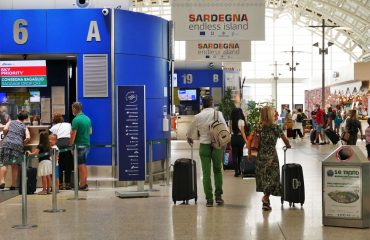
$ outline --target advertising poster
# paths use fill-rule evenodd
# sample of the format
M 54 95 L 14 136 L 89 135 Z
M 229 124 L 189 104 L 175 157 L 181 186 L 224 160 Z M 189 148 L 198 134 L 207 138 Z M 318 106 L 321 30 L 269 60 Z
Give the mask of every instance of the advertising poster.
M 119 181 L 145 181 L 146 146 L 145 127 L 145 86 L 119 86 L 117 95 L 118 99 L 118 107 L 117 111 L 118 117 L 117 126 L 118 132 L 118 148 L 119 176 Z
M 33 60 L 29 61 L 0 61 L 0 69 L 1 87 L 46 87 L 47 85 L 46 64 L 46 60 Z
M 349 218 L 352 219 L 361 219 L 362 215 L 361 209 L 362 203 L 362 188 L 361 184 L 362 176 L 361 168 L 357 167 L 333 167 L 326 166 L 324 169 L 324 187 L 323 192 L 324 196 L 325 216 L 328 217 Z
M 265 40 L 265 0 L 171 0 L 171 13 L 175 26 L 175 41 L 194 40 L 216 40 Z
M 186 60 L 199 61 L 209 60 L 212 61 L 218 61 L 229 62 L 227 61 L 236 62 L 251 62 L 251 41 L 186 41 Z
M 241 84 L 240 79 L 240 72 L 229 72 L 225 71 L 224 75 L 225 83 L 225 89 L 231 89 L 232 99 L 233 100 L 239 100 L 240 102 L 240 88 Z

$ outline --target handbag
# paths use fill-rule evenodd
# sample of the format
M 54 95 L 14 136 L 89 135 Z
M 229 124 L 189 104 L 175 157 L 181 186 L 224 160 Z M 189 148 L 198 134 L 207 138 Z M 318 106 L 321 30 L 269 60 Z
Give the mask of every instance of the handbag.
M 348 141 L 350 137 L 350 133 L 348 132 L 342 132 L 341 136 L 341 140 L 346 141 Z
M 252 139 L 250 145 L 250 149 L 253 150 L 259 150 L 260 138 L 260 137 L 259 133 L 255 132 L 256 133 L 253 133 Z

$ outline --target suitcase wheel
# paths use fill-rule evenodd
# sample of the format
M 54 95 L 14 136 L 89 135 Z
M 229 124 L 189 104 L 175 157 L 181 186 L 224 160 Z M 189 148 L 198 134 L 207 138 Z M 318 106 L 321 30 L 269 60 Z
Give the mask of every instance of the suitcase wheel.
M 303 207 L 303 203 L 301 203 L 301 207 Z
M 186 199 L 185 204 L 188 205 L 189 203 L 188 199 L 187 201 Z
M 281 204 L 283 205 L 284 204 L 284 200 L 282 196 L 281 198 Z
M 172 201 L 174 202 L 174 205 L 176 205 L 176 201 Z
M 289 202 L 289 207 L 292 207 L 292 202 Z

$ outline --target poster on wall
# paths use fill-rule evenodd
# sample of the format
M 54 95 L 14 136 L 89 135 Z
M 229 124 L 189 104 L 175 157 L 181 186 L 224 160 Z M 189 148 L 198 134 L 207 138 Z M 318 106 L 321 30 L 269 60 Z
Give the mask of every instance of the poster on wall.
M 265 40 L 265 0 L 175 0 L 171 0 L 171 15 L 175 24 L 175 40 L 179 41 L 190 40 L 221 40 Z
M 362 185 L 362 173 L 360 167 L 342 167 L 324 166 L 324 181 L 323 192 L 324 196 L 325 216 L 328 217 L 348 218 L 353 219 L 362 219 Z
M 118 141 L 118 146 L 119 180 L 122 181 L 145 181 L 146 146 L 145 119 L 145 86 L 118 86 L 117 95 L 118 100 L 117 109 L 117 113 L 118 117 L 117 121 Z
M 226 72 L 226 70 L 224 74 L 225 84 L 225 90 L 227 89 L 231 89 L 232 100 L 236 101 L 236 102 L 240 101 L 240 84 L 241 86 L 240 79 L 240 72 Z
M 46 60 L 28 60 L 26 61 L 0 61 L 0 71 L 1 87 L 47 87 Z
M 230 61 L 235 62 L 251 62 L 251 41 L 186 41 L 186 60 L 199 61 L 209 60 L 212 61 L 221 61 L 226 62 Z

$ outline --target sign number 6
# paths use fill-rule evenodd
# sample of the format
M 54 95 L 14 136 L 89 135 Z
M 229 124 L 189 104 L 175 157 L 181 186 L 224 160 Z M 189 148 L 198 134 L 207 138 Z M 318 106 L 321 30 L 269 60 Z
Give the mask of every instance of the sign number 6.
M 28 32 L 26 28 L 24 27 L 28 26 L 28 24 L 26 20 L 22 19 L 17 19 L 19 20 L 16 20 L 13 26 L 13 38 L 16 43 L 22 45 L 20 44 L 25 44 L 28 40 Z

